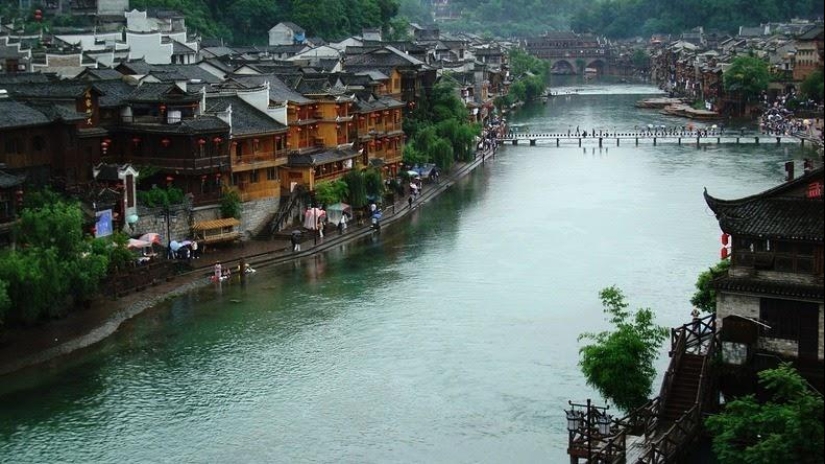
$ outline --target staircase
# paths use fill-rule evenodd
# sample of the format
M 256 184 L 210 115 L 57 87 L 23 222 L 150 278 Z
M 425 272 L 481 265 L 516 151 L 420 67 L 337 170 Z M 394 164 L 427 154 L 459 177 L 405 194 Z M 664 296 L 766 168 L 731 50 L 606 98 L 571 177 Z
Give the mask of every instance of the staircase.
M 293 211 L 293 209 L 297 203 L 298 197 L 297 191 L 292 193 L 289 197 L 282 197 L 280 203 L 279 209 L 273 216 L 266 226 L 262 227 L 257 236 L 262 239 L 271 238 L 279 231 L 285 221 Z
M 703 363 L 705 356 L 695 354 L 683 353 L 677 370 L 662 413 L 662 420 L 666 423 L 672 423 L 683 416 L 687 411 L 697 403 L 697 397 L 701 380 Z

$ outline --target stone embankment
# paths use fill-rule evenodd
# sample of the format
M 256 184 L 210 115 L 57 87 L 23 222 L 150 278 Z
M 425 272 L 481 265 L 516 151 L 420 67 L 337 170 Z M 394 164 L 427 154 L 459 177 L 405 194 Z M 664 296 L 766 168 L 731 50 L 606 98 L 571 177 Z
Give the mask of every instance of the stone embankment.
M 302 251 L 292 252 L 289 241 L 283 238 L 263 241 L 251 240 L 236 247 L 220 250 L 207 251 L 192 271 L 181 274 L 170 280 L 121 297 L 115 300 L 101 297 L 93 303 L 91 308 L 73 313 L 64 319 L 43 326 L 10 333 L 0 346 L 0 376 L 44 363 L 93 345 L 114 334 L 123 323 L 150 308 L 164 301 L 212 284 L 209 279 L 213 264 L 217 261 L 233 267 L 237 266 L 241 259 L 255 268 L 279 264 L 308 257 L 375 233 L 370 225 L 353 225 L 342 235 L 333 232 L 322 239 L 305 241 L 302 246 Z M 428 184 L 414 203 L 419 206 L 436 197 L 495 154 L 494 148 L 479 153 L 473 162 L 457 164 L 448 176 L 444 176 L 438 184 Z M 383 229 L 405 217 L 413 210 L 407 206 L 406 197 L 397 203 L 384 207 L 381 224 Z

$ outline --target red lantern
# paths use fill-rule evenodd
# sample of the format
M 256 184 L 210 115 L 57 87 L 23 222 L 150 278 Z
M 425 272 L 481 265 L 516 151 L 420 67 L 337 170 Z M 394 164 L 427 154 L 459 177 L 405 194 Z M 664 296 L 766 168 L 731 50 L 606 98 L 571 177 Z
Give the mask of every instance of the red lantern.
M 721 236 L 721 243 L 725 246 L 727 246 L 729 243 L 730 234 L 724 233 Z
M 222 138 L 218 136 L 217 136 L 212 139 L 213 143 L 217 145 L 221 143 L 222 142 Z
M 165 104 L 161 104 L 159 107 L 161 113 L 163 113 L 165 112 L 167 108 Z
M 201 181 L 204 182 L 207 180 L 207 175 L 202 175 L 201 177 Z
M 166 178 L 167 183 L 171 183 L 173 181 L 173 177 L 171 175 L 167 175 Z
M 217 173 L 216 174 L 216 179 L 220 179 L 221 177 L 221 173 L 219 172 Z
M 302 130 L 301 126 L 300 128 L 299 126 L 297 129 L 298 132 L 301 132 Z
M 729 252 L 727 247 L 723 247 L 722 249 L 721 247 L 720 255 L 722 260 L 727 259 L 729 255 Z
M 206 144 L 206 140 L 202 138 L 201 137 L 198 141 L 198 143 L 201 147 L 202 146 Z
M 163 147 L 167 147 L 169 146 L 171 142 L 170 139 L 166 138 L 163 138 L 161 141 L 161 143 Z
M 134 145 L 138 145 L 141 141 L 141 140 L 138 136 L 132 138 L 132 141 Z
M 17 188 L 19 189 L 15 191 L 16 199 L 18 206 L 21 206 L 23 203 L 23 197 L 24 193 L 22 189 L 23 188 Z

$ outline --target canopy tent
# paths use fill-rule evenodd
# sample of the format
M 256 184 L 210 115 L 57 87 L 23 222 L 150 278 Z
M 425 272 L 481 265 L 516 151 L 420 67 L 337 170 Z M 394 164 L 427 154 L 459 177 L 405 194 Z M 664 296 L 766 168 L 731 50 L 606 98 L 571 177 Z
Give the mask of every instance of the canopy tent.
M 348 216 L 348 219 L 352 217 L 352 210 L 350 205 L 343 203 L 337 203 L 327 207 L 326 211 L 327 215 L 327 220 L 331 223 L 337 225 L 340 221 L 342 216 L 345 214 Z
M 152 242 L 147 241 L 138 239 L 134 239 L 130 238 L 127 244 L 127 248 L 132 249 L 140 249 L 150 247 L 152 246 Z
M 320 208 L 314 207 L 306 210 L 304 214 L 304 228 L 312 230 L 317 230 L 319 220 L 323 220 L 324 216 L 326 216 L 326 211 Z
M 161 245 L 161 243 L 160 234 L 156 233 L 146 233 L 139 237 L 138 240 L 156 244 Z

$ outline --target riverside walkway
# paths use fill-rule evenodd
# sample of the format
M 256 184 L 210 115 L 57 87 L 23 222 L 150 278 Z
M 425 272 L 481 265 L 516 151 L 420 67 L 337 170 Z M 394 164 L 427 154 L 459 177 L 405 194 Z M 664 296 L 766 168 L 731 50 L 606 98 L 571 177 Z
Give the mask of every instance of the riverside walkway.
M 190 262 L 191 269 L 165 281 L 161 281 L 113 298 L 101 295 L 89 308 L 71 313 L 66 317 L 40 326 L 8 333 L 0 341 L 0 376 L 41 364 L 90 346 L 113 334 L 127 320 L 164 301 L 208 285 L 237 285 L 240 274 L 233 275 L 233 281 L 215 284 L 210 281 L 215 261 L 236 270 L 242 259 L 253 268 L 261 268 L 307 258 L 378 232 L 368 224 L 360 226 L 353 222 L 343 235 L 334 230 L 323 238 L 303 240 L 301 251 L 293 252 L 288 236 L 277 235 L 267 240 L 249 240 L 225 247 L 210 247 L 203 252 L 201 258 Z M 494 149 L 477 152 L 476 158 L 470 162 L 457 164 L 436 183 L 426 184 L 410 209 L 406 195 L 394 203 L 383 207 L 381 225 L 382 230 L 412 213 L 421 210 L 421 206 L 432 200 L 496 154 Z
M 531 146 L 542 145 L 568 146 L 574 144 L 591 146 L 596 144 L 600 147 L 611 145 L 619 146 L 629 144 L 638 145 L 642 143 L 651 144 L 655 146 L 659 143 L 674 143 L 678 145 L 689 144 L 696 145 L 729 143 L 738 144 L 783 143 L 805 144 L 805 139 L 790 135 L 770 135 L 755 133 L 739 132 L 709 133 L 693 131 L 666 131 L 662 132 L 632 131 L 596 131 L 595 134 L 589 132 L 585 135 L 573 133 L 511 133 L 498 139 L 499 143 L 510 143 L 515 146 L 521 143 L 527 143 Z

